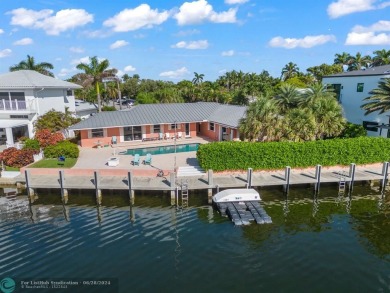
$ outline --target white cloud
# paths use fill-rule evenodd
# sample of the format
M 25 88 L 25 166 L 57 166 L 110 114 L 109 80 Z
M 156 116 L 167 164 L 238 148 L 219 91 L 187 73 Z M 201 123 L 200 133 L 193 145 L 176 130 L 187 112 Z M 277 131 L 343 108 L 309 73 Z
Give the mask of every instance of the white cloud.
M 77 47 L 70 47 L 69 50 L 74 53 L 83 53 L 85 50 L 83 48 Z
M 190 74 L 190 73 L 186 67 L 182 67 L 182 68 L 172 71 L 168 71 L 160 73 L 159 76 L 164 77 L 166 77 L 172 79 L 181 79 L 185 76 Z
M 299 39 L 295 38 L 283 38 L 279 36 L 275 37 L 270 40 L 269 45 L 272 47 L 282 47 L 288 49 L 292 49 L 297 47 L 308 48 L 324 44 L 331 41 L 334 42 L 336 41 L 336 37 L 333 35 L 319 35 L 315 36 L 307 36 L 303 38 Z
M 67 76 L 73 72 L 75 72 L 76 69 L 74 68 L 72 69 L 62 68 L 58 74 L 59 77 L 63 77 Z
M 353 27 L 351 32 L 348 33 L 345 45 L 390 45 L 390 34 L 385 32 L 390 32 L 390 21 L 381 20 L 375 23 L 370 26 L 366 27 L 359 25 Z
M 131 65 L 129 65 L 125 67 L 124 70 L 126 72 L 131 72 L 136 71 L 136 68 Z
M 18 8 L 6 13 L 8 14 L 12 14 L 11 23 L 13 25 L 21 26 L 27 28 L 38 29 L 42 29 L 49 35 L 58 35 L 62 32 L 82 26 L 86 25 L 88 23 L 93 22 L 93 15 L 88 13 L 83 9 L 66 9 L 58 11 L 55 15 L 53 15 L 54 11 L 52 10 L 46 9 L 38 11 L 30 10 L 23 8 Z
M 4 32 L 4 30 L 2 29 L 0 29 L 0 34 L 3 34 Z
M 103 25 L 109 27 L 113 27 L 113 31 L 118 32 L 124 32 L 137 30 L 143 28 L 151 28 L 155 25 L 159 25 L 167 20 L 170 14 L 166 11 L 159 13 L 157 9 L 153 10 L 146 4 L 142 4 L 137 7 L 133 9 L 125 9 L 113 17 L 108 19 L 104 21 Z
M 87 64 L 91 63 L 90 62 L 90 60 L 89 56 L 87 56 L 77 59 L 73 59 L 71 62 L 72 65 L 77 65 L 82 63 Z M 98 58 L 99 62 L 101 59 Z
M 7 56 L 11 55 L 12 51 L 11 49 L 3 49 L 5 50 L 1 50 L 0 53 L 0 58 L 7 57 Z
M 190 49 L 194 50 L 199 49 L 207 49 L 209 45 L 207 40 L 200 40 L 198 41 L 189 41 L 191 42 L 181 41 L 179 42 L 174 45 L 170 46 L 173 48 L 184 49 Z
M 233 56 L 235 54 L 234 50 L 229 50 L 227 51 L 223 51 L 221 54 L 221 56 Z
M 173 16 L 177 21 L 179 25 L 199 24 L 207 21 L 217 23 L 236 23 L 236 14 L 237 10 L 236 8 L 232 8 L 227 11 L 222 12 L 218 13 L 214 11 L 212 6 L 205 0 L 197 0 L 199 1 L 187 2 L 183 3 L 180 7 L 178 12 Z
M 225 3 L 230 5 L 237 4 L 242 4 L 247 2 L 250 0 L 225 0 Z
M 119 40 L 110 45 L 110 49 L 115 49 L 126 46 L 130 43 L 128 42 L 123 40 Z
M 28 45 L 33 44 L 33 40 L 30 38 L 25 38 L 21 39 L 17 41 L 14 42 L 13 45 L 19 45 L 23 46 L 24 45 Z
M 336 18 L 353 13 L 377 9 L 382 9 L 390 5 L 390 2 L 385 2 L 374 5 L 379 1 L 377 0 L 339 0 L 332 3 L 328 6 L 327 11 L 330 18 Z

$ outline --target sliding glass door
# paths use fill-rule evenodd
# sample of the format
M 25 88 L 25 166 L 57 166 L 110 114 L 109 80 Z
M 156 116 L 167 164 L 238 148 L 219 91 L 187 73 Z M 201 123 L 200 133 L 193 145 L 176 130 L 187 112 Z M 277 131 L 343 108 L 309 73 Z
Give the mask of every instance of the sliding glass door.
M 142 140 L 142 127 L 140 126 L 131 126 L 127 127 L 124 127 L 124 141 Z

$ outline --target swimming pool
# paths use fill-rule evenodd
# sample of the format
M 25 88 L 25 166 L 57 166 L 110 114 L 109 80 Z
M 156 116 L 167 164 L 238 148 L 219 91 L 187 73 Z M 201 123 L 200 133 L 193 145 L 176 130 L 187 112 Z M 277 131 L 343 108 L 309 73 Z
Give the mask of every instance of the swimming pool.
M 171 145 L 167 146 L 153 147 L 145 148 L 129 149 L 123 154 L 128 155 L 133 155 L 138 154 L 142 156 L 146 155 L 148 153 L 155 155 L 164 154 L 175 153 L 175 147 L 174 145 Z M 176 145 L 176 153 L 185 152 L 197 151 L 199 144 L 200 143 L 194 143 L 190 144 L 186 144 Z

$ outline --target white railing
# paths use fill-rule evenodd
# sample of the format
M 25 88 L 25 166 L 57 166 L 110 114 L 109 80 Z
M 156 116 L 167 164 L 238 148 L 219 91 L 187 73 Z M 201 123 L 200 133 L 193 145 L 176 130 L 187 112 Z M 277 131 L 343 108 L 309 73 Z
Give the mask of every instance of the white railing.
M 22 111 L 27 110 L 27 106 L 26 101 L 11 100 L 11 101 L 5 99 L 1 99 L 3 100 L 0 100 L 0 110 L 11 111 Z

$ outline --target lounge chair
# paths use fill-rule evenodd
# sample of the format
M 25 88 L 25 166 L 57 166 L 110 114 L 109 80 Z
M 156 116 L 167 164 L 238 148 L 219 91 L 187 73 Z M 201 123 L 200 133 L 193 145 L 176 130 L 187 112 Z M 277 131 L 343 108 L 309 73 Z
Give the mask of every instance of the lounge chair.
M 170 139 L 170 133 L 165 133 L 165 139 Z
M 134 157 L 133 161 L 133 165 L 139 165 L 140 155 L 139 154 L 135 154 Z
M 178 132 L 177 134 L 177 138 L 180 139 L 182 138 L 182 132 Z
M 161 131 L 159 134 L 159 140 L 163 140 L 164 136 L 164 135 Z
M 148 153 L 145 158 L 144 163 L 145 165 L 149 164 L 150 166 L 151 162 L 152 158 L 151 159 L 151 155 L 152 154 Z

